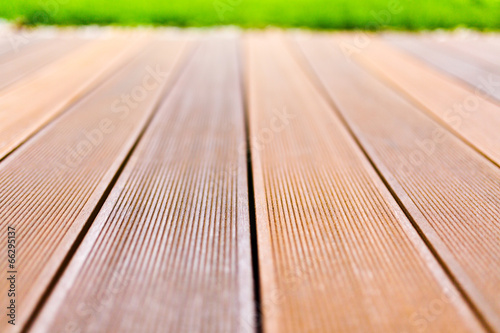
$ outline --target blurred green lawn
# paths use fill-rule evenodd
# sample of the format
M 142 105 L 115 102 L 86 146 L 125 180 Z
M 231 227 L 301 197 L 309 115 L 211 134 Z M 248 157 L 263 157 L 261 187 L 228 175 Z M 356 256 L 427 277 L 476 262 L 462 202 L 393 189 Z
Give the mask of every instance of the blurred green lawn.
M 367 29 L 374 30 L 391 28 L 415 30 L 422 29 L 465 27 L 481 29 L 500 29 L 500 0 L 332 0 L 141 0 L 0 0 L 0 17 L 16 21 L 20 24 L 32 25 L 41 24 L 74 25 L 89 24 L 152 25 L 195 26 L 228 25 L 237 25 L 245 27 L 265 27 L 270 25 L 286 27 L 304 27 L 322 29 Z

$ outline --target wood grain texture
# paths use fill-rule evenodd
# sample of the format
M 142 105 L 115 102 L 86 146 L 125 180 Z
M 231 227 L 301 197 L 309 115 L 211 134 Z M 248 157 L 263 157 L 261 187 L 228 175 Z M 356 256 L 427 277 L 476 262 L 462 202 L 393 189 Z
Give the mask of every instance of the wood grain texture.
M 464 36 L 459 35 L 455 36 L 444 36 L 438 40 L 442 45 L 453 49 L 457 52 L 469 57 L 470 61 L 475 62 L 473 63 L 479 62 L 484 66 L 494 65 L 497 72 L 500 65 L 500 57 L 498 56 L 500 53 L 500 37 L 496 34 L 479 34 L 477 33 Z
M 165 87 L 173 75 L 155 77 L 152 73 L 160 69 L 159 74 L 171 72 L 179 62 L 181 54 L 185 54 L 185 41 L 156 40 L 147 44 L 142 53 L 115 75 L 105 82 L 99 89 L 82 100 L 8 157 L 0 165 L 0 226 L 5 229 L 9 225 L 15 227 L 18 233 L 17 242 L 19 268 L 17 297 L 18 307 L 17 325 L 14 329 L 4 321 L 0 321 L 0 331 L 17 330 L 23 327 L 88 220 L 93 218 L 93 212 L 150 118 Z M 5 296 L 9 282 L 3 278 L 0 283 L 0 293 Z M 1 307 L 6 306 L 7 298 L 1 297 Z M 4 232 L 0 237 L 0 242 L 6 243 L 6 236 Z M 127 96 L 132 97 L 128 105 L 124 100 Z
M 293 58 L 281 36 L 272 34 L 258 34 L 247 37 L 245 50 L 250 122 L 250 131 L 255 197 L 264 329 L 268 332 L 416 332 L 424 329 L 428 331 L 482 331 L 481 327 L 442 269 L 430 253 L 424 243 L 342 123 Z M 421 321 L 421 311 L 443 299 L 440 316 L 433 316 L 432 321 Z M 351 96 L 356 99 L 357 91 L 351 91 Z
M 135 54 L 145 44 L 140 40 L 133 41 L 127 38 L 114 38 L 107 40 L 96 40 L 73 52 L 56 62 L 19 81 L 8 88 L 0 91 L 0 160 L 26 140 L 30 136 L 87 93 L 105 78 L 120 67 Z
M 305 61 L 333 101 L 378 169 L 409 212 L 421 231 L 437 252 L 460 285 L 485 317 L 491 327 L 500 330 L 500 261 L 498 256 L 500 233 L 500 169 L 430 118 L 395 92 L 354 62 L 347 59 L 333 38 L 304 35 L 298 37 L 297 42 Z
M 76 37 L 64 39 L 60 38 L 52 38 L 36 44 L 26 52 L 22 54 L 17 54 L 9 59 L 0 59 L 0 75 L 1 79 L 0 84 L 0 91 L 22 78 L 27 76 L 56 61 L 64 56 L 73 50 L 75 50 L 84 45 L 87 41 Z
M 249 218 L 244 115 L 236 37 L 207 38 L 201 45 L 171 93 L 156 115 L 92 226 L 33 330 L 35 332 L 59 332 L 70 326 L 88 332 L 254 332 L 254 310 Z M 100 310 L 82 314 L 82 309 L 91 310 L 96 303 Z
M 433 117 L 443 126 L 450 130 L 464 141 L 474 147 L 498 166 L 500 166 L 500 130 L 500 106 L 484 98 L 481 91 L 471 89 L 466 85 L 446 77 L 420 60 L 397 49 L 384 42 L 374 35 L 370 39 L 366 47 L 359 48 L 359 52 L 349 53 L 351 58 L 357 61 L 374 73 L 384 79 L 426 113 Z M 348 49 L 356 45 L 355 35 L 344 35 L 340 43 L 342 49 Z
M 0 144 L 0 227 L 17 227 L 17 325 L 13 327 L 0 320 L 0 332 L 328 332 L 500 332 L 500 198 L 500 104 L 477 85 L 477 77 L 497 73 L 499 35 L 470 32 L 413 34 L 329 33 L 290 31 L 239 32 L 232 29 L 193 29 L 43 28 L 5 34 L 0 24 Z M 0 279 L 0 307 L 7 307 L 9 282 Z M 0 233 L 0 244 L 7 244 L 7 232 Z M 0 265 L 7 272 L 6 250 Z M 22 43 L 13 49 L 12 36 Z
M 0 31 L 0 64 L 4 64 L 10 61 L 30 55 L 39 50 L 48 49 L 54 40 L 58 35 L 53 36 L 48 38 L 42 38 L 30 39 L 26 38 L 21 41 L 17 46 L 11 39 L 13 35 L 12 33 L 2 35 Z M 3 53 L 1 51 L 3 49 L 7 51 Z
M 409 36 L 391 35 L 386 38 L 390 43 L 427 62 L 429 65 L 441 70 L 451 76 L 459 79 L 472 86 L 472 89 L 480 89 L 485 95 L 500 102 L 500 66 L 479 60 L 472 59 L 451 47 L 448 47 L 446 43 L 438 42 L 434 39 L 427 36 L 413 36 L 410 39 Z

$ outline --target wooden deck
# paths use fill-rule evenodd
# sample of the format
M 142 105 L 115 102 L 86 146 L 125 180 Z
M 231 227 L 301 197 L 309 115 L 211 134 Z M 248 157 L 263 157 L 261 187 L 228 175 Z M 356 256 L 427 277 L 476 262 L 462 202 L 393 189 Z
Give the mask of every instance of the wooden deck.
M 0 212 L 3 277 L 0 283 L 1 332 L 442 332 L 500 332 L 500 35 L 460 34 L 386 34 L 211 30 L 99 30 L 9 32 L 0 43 Z M 15 229 L 15 264 L 10 267 L 7 256 L 8 227 Z M 15 326 L 8 323 L 7 308 L 15 300 Z M 15 271 L 15 297 L 7 296 L 12 286 L 8 271 Z

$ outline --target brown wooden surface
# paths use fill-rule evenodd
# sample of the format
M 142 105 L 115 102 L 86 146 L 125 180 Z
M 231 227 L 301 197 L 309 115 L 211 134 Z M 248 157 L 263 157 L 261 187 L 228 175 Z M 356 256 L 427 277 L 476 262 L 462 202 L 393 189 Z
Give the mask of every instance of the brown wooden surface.
M 182 41 L 157 41 L 148 43 L 139 56 L 116 75 L 107 80 L 99 89 L 77 104 L 1 163 L 0 168 L 0 220 L 3 228 L 13 224 L 18 232 L 18 261 L 23 265 L 19 275 L 18 308 L 18 326 L 24 325 L 80 233 L 88 221 L 93 219 L 93 212 L 149 119 L 170 76 L 159 82 L 156 88 L 149 91 L 147 98 L 136 102 L 136 106 L 124 110 L 124 104 L 119 102 L 122 94 L 131 94 L 134 88 L 142 86 L 150 66 L 154 71 L 157 65 L 164 72 L 171 72 L 186 44 Z M 0 292 L 5 295 L 9 285 L 4 278 L 0 284 Z M 8 327 L 6 321 L 0 321 L 0 330 L 5 331 Z M 6 234 L 1 234 L 0 239 L 6 243 Z M 2 306 L 6 305 L 6 298 L 2 298 Z
M 422 307 L 444 297 L 443 290 L 448 290 L 454 294 L 441 315 L 428 330 L 439 332 L 446 329 L 474 331 L 479 329 L 465 305 L 441 270 L 360 149 L 324 99 L 312 85 L 279 37 L 257 36 L 250 37 L 246 47 L 250 125 L 250 138 L 257 137 L 272 127 L 276 112 L 286 111 L 292 118 L 264 144 L 252 146 L 257 214 L 257 234 L 259 241 L 259 253 L 270 253 L 260 258 L 260 267 L 264 308 L 264 326 L 269 332 L 406 331 L 412 329 L 412 316 Z
M 500 107 L 494 90 L 486 96 L 479 77 L 498 74 L 498 35 L 431 33 L 421 35 L 395 34 L 284 32 L 237 32 L 229 30 L 120 29 L 45 29 L 6 33 L 0 41 L 0 226 L 17 228 L 17 326 L 8 325 L 5 317 L 0 323 L 0 331 L 63 332 L 285 332 L 500 332 L 500 169 Z M 3 277 L 0 283 L 1 306 L 6 309 L 8 282 Z M 7 233 L 1 233 L 0 243 L 6 244 Z M 6 253 L 0 266 L 7 272 Z
M 21 54 L 16 54 L 9 58 L 0 60 L 0 76 L 2 79 L 0 83 L 0 91 L 19 80 L 40 69 L 58 60 L 73 50 L 77 50 L 88 41 L 79 38 L 65 39 L 61 39 L 49 39 L 45 42 L 35 43 L 32 49 L 26 50 Z
M 424 36 L 428 39 L 431 39 L 445 47 L 451 50 L 455 50 L 456 55 L 462 57 L 469 56 L 469 62 L 478 66 L 486 66 L 495 65 L 496 71 L 499 69 L 500 63 L 500 39 L 497 34 L 487 34 L 471 33 L 473 34 L 457 35 L 452 35 L 446 34 L 440 38 L 432 38 L 432 35 Z
M 410 99 L 424 112 L 435 118 L 445 127 L 451 130 L 498 166 L 500 166 L 500 132 L 500 118 L 499 105 L 483 97 L 484 93 L 472 88 L 466 84 L 443 75 L 441 71 L 428 66 L 421 60 L 391 46 L 374 35 L 367 47 L 362 48 L 361 52 L 353 53 L 353 58 L 360 62 L 374 73 L 384 79 L 398 91 Z M 341 41 L 341 47 L 355 43 L 350 36 Z
M 500 59 L 493 63 L 479 59 L 471 60 L 470 56 L 460 49 L 452 46 L 457 43 L 439 41 L 426 35 L 422 36 L 415 36 L 411 38 L 395 35 L 389 35 L 386 39 L 392 44 L 412 54 L 453 77 L 460 79 L 469 84 L 474 88 L 482 91 L 485 95 L 493 98 L 500 103 Z M 492 53 L 498 56 L 500 53 L 498 49 L 497 51 Z
M 44 68 L 21 80 L 0 92 L 0 159 L 3 158 L 31 135 L 59 114 L 70 105 L 75 102 L 96 85 L 118 68 L 143 46 L 143 41 L 134 42 L 126 38 L 109 40 L 98 40 L 66 56 L 62 60 Z
M 500 326 L 500 301 L 496 296 L 500 291 L 500 263 L 496 255 L 499 251 L 498 233 L 494 231 L 498 224 L 497 218 L 500 214 L 500 169 L 479 154 L 393 91 L 354 62 L 348 61 L 333 38 L 307 38 L 300 36 L 298 43 L 308 62 L 340 112 L 345 118 L 373 162 L 412 216 L 418 227 L 454 276 L 467 291 L 475 305 L 493 326 Z M 353 91 L 364 98 L 352 98 Z
M 69 326 L 84 327 L 90 331 L 134 331 L 195 332 L 204 331 L 223 332 L 252 331 L 254 327 L 254 311 L 247 184 L 244 116 L 236 38 L 210 38 L 201 44 L 176 85 L 159 110 L 131 158 L 77 253 L 47 304 L 34 330 L 62 331 Z M 82 316 L 79 311 L 82 304 L 91 310 L 90 304 L 110 293 L 98 312 Z M 128 306 L 118 308 L 120 303 Z M 88 288 L 96 284 L 99 288 Z

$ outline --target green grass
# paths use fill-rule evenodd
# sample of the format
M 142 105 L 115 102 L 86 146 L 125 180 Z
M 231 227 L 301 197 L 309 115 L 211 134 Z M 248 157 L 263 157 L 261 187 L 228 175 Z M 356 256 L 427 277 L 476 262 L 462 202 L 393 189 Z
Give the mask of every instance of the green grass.
M 219 25 L 235 25 L 260 28 L 268 26 L 295 27 L 303 27 L 321 29 L 407 29 L 411 30 L 464 27 L 486 30 L 498 30 L 500 26 L 500 0 L 348 0 L 118 0 L 0 0 L 0 17 L 26 25 L 48 24 L 65 25 L 100 24 L 134 25 L 208 26 Z

